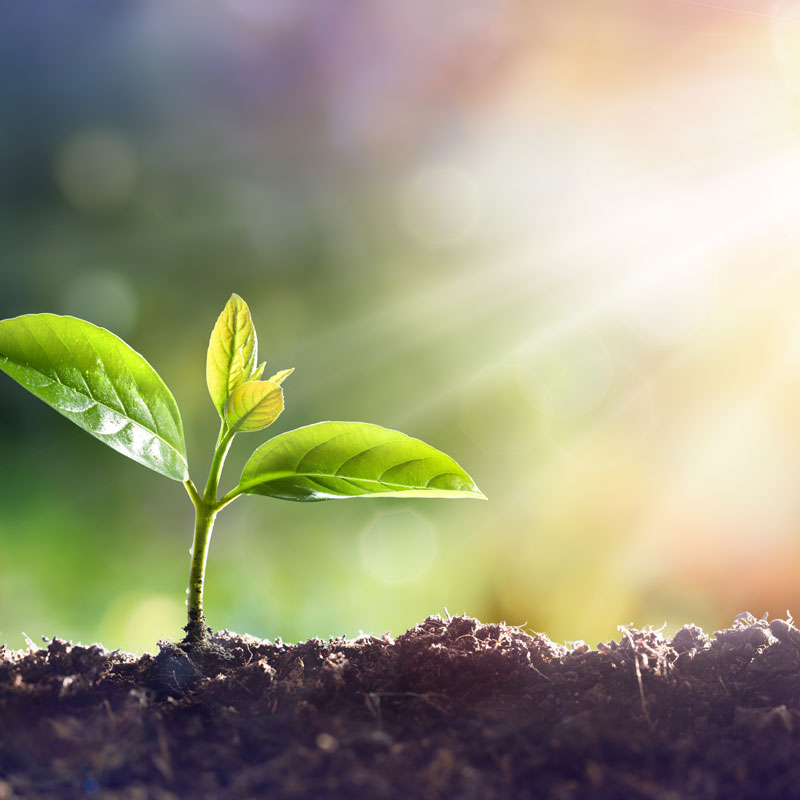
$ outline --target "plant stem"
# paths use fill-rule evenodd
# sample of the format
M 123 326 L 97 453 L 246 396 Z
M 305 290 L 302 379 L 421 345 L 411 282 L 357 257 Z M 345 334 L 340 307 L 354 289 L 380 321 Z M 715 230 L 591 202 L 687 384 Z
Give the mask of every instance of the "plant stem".
M 226 425 L 223 423 L 211 466 L 208 479 L 203 496 L 203 501 L 210 506 L 216 506 L 219 481 L 224 462 L 231 444 L 235 435 L 234 431 L 226 431 Z
M 238 486 L 229 492 L 219 499 L 217 506 L 218 510 L 226 506 L 242 494 L 244 493 L 243 489 Z
M 195 647 L 201 646 L 206 640 L 208 631 L 203 611 L 203 591 L 208 551 L 212 532 L 217 512 L 231 500 L 224 503 L 216 501 L 220 475 L 230 446 L 235 434 L 227 429 L 223 421 L 213 458 L 208 480 L 202 497 L 190 480 L 184 484 L 195 507 L 196 515 L 187 603 L 188 622 L 185 628 L 187 635 L 183 643 Z
M 207 558 L 212 531 L 216 515 L 216 511 L 201 500 L 200 504 L 196 506 L 196 516 L 187 602 L 188 620 L 185 629 L 187 633 L 185 643 L 192 645 L 200 645 L 207 637 L 207 628 L 203 611 L 203 591 Z

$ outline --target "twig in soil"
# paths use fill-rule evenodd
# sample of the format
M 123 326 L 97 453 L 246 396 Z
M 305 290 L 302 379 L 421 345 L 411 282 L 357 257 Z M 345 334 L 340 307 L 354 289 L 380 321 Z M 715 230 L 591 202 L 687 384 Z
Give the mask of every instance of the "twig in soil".
M 375 719 L 378 724 L 379 728 L 382 727 L 382 716 L 380 708 L 380 697 L 378 693 L 365 693 L 364 697 L 366 706 Z
M 174 669 L 170 672 L 172 672 L 172 679 L 176 689 L 179 693 L 183 690 L 180 683 L 177 677 L 177 673 Z
M 529 663 L 529 668 L 542 678 L 547 681 L 551 681 L 551 678 L 546 675 L 533 665 Z
M 643 688 L 643 682 L 639 662 L 638 653 L 634 652 L 634 662 L 635 672 L 637 680 L 641 706 L 643 715 L 648 726 L 652 726 L 646 706 Z
M 649 727 L 653 727 L 647 710 L 644 693 L 642 676 L 639 661 L 639 654 L 629 630 L 624 626 L 619 626 L 618 630 L 623 633 L 631 647 L 634 658 L 634 665 L 643 716 Z

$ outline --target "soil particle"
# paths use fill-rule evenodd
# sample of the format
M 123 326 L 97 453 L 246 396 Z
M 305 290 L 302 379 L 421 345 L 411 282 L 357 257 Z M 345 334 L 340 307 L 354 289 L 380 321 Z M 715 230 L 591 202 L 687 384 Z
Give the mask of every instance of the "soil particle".
M 711 637 L 689 624 L 668 640 L 655 631 L 621 628 L 620 638 L 592 649 L 580 642 L 569 648 L 502 624 L 485 625 L 466 617 L 430 618 L 398 637 L 316 640 L 290 645 L 222 632 L 214 636 L 209 652 L 186 652 L 177 644 L 162 643 L 159 655 L 140 657 L 54 641 L 26 652 L 0 649 L 0 800 L 101 797 L 134 800 L 190 798 L 450 798 L 488 800 L 495 798 L 646 798 L 655 800 L 800 798 L 800 631 L 789 622 L 745 619 Z

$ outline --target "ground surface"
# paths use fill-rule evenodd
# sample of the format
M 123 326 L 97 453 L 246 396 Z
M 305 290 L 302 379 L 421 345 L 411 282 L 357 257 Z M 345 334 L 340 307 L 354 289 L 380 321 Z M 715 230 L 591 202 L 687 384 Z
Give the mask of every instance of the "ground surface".
M 800 631 L 784 621 L 742 623 L 709 639 L 698 629 L 687 625 L 670 642 L 655 632 L 622 631 L 620 642 L 571 650 L 512 628 L 460 617 L 445 621 L 432 617 L 396 639 L 312 640 L 293 646 L 224 633 L 214 636 L 222 654 L 190 657 L 175 646 L 165 646 L 158 657 L 137 657 L 57 641 L 28 653 L 0 650 L 0 800 L 15 798 L 247 798 L 476 798 L 657 798 L 664 800 L 691 798 L 800 798 Z

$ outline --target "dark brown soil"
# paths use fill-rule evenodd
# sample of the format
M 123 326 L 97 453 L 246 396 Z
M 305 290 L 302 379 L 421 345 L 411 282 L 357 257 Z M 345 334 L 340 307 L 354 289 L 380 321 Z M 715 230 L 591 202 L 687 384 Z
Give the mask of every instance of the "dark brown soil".
M 800 798 L 800 630 L 783 620 L 742 622 L 709 640 L 697 627 L 685 626 L 671 641 L 652 631 L 622 630 L 621 641 L 571 650 L 504 625 L 483 625 L 468 617 L 430 618 L 396 639 L 367 637 L 286 645 L 223 632 L 213 638 L 220 652 L 189 656 L 176 645 L 163 645 L 158 657 L 141 657 L 55 641 L 26 653 L 0 650 L 0 798 L 214 798 L 476 798 L 658 798 L 664 800 L 690 798 Z

